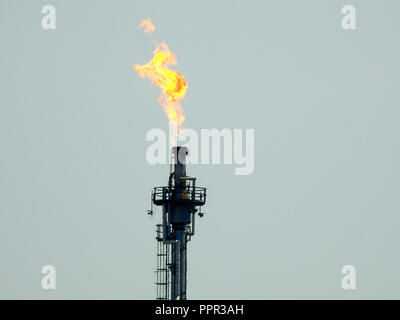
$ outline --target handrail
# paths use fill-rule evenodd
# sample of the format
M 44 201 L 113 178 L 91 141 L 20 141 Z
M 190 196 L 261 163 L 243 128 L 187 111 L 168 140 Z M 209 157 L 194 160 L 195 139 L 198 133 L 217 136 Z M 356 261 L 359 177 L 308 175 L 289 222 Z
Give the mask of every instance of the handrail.
M 197 187 L 187 186 L 185 190 L 186 190 L 187 194 L 190 198 L 191 200 L 205 202 L 206 198 L 206 188 L 204 187 Z M 161 187 L 157 187 L 153 188 L 153 190 L 152 197 L 153 201 L 161 201 L 161 200 L 165 201 L 170 200 L 170 198 L 171 192 L 168 192 L 169 188 L 165 186 Z

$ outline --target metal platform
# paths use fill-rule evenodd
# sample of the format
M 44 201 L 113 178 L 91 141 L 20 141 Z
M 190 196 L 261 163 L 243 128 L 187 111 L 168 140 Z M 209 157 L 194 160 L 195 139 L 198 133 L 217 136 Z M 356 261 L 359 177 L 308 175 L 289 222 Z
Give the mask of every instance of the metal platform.
M 183 190 L 178 191 L 184 193 L 185 197 L 174 198 L 175 188 L 170 188 L 166 186 L 161 187 L 157 187 L 153 188 L 152 196 L 152 200 L 155 205 L 159 206 L 164 204 L 171 200 L 183 202 L 192 202 L 194 206 L 203 206 L 206 201 L 206 187 L 196 187 L 188 186 Z

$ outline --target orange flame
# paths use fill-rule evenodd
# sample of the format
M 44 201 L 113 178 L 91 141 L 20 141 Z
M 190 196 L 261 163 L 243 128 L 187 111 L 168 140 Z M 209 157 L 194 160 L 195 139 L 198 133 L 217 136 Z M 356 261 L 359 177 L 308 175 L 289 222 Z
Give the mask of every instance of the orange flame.
M 179 134 L 181 126 L 185 119 L 180 103 L 180 100 L 185 97 L 185 93 L 188 86 L 186 80 L 182 74 L 167 67 L 170 65 L 176 65 L 177 61 L 175 56 L 169 49 L 166 43 L 161 43 L 155 48 L 153 59 L 148 63 L 144 65 L 139 65 L 135 64 L 133 67 L 139 74 L 143 78 L 148 78 L 153 81 L 153 83 L 162 89 L 162 95 L 157 101 L 163 106 L 169 120 L 173 122 L 177 128 L 177 134 Z
M 156 28 L 155 29 L 155 25 L 152 22 L 150 18 L 147 19 L 142 21 L 138 26 L 138 28 L 144 28 L 144 32 L 146 33 L 150 32 L 154 32 Z

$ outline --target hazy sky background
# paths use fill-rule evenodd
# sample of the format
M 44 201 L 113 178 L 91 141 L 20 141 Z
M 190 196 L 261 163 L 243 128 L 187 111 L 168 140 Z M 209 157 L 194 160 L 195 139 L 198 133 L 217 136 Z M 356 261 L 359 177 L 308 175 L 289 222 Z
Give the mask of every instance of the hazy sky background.
M 151 299 L 155 297 L 155 252 L 154 225 L 158 220 L 147 217 L 152 187 L 167 184 L 168 166 L 149 166 L 145 159 L 147 131 L 152 128 L 167 128 L 166 116 L 156 101 L 161 91 L 139 76 L 131 65 L 150 61 L 155 42 L 165 41 L 178 58 L 178 69 L 188 79 L 189 87 L 183 106 L 189 128 L 255 128 L 255 170 L 252 176 L 235 176 L 232 165 L 191 165 L 187 173 L 198 177 L 198 184 L 208 186 L 208 202 L 205 207 L 206 217 L 197 220 L 196 235 L 189 244 L 188 297 L 193 299 L 350 298 L 400 298 L 399 138 L 400 134 L 399 45 L 400 1 L 322 1 L 318 0 L 288 1 L 23 1 L 0 0 L 0 298 L 102 298 Z M 357 31 L 346 31 L 341 28 L 341 7 L 351 3 L 357 8 Z M 57 12 L 57 30 L 45 32 L 41 27 L 41 7 L 46 4 L 55 5 Z M 357 291 L 341 289 L 341 267 L 347 264 L 355 265 L 357 272 Z M 57 290 L 41 289 L 41 267 L 53 263 L 57 270 Z M 156 23 L 157 31 L 150 35 L 135 27 L 148 16 Z

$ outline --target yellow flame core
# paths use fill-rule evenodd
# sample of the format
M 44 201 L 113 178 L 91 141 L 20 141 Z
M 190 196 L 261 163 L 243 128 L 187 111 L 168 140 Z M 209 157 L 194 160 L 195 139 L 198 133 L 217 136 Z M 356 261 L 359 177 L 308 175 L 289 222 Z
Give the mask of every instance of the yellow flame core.
M 166 44 L 163 43 L 158 45 L 153 53 L 154 55 L 152 60 L 148 63 L 144 65 L 134 65 L 133 67 L 139 74 L 143 78 L 148 78 L 153 81 L 153 83 L 162 89 L 162 95 L 157 101 L 163 106 L 169 120 L 176 123 L 179 133 L 179 127 L 181 126 L 185 119 L 180 103 L 180 100 L 184 98 L 186 90 L 188 86 L 186 79 L 181 73 L 168 68 L 169 65 L 176 65 L 177 61 L 175 55 L 171 52 Z

